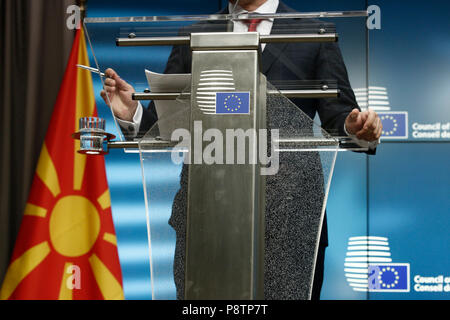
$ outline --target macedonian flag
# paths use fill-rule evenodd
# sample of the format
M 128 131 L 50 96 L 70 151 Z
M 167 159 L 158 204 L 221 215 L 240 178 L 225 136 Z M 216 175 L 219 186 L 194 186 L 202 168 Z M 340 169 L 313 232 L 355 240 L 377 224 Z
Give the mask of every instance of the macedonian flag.
M 72 139 L 72 134 L 78 131 L 78 118 L 97 116 L 91 73 L 77 68 L 76 64 L 89 65 L 83 29 L 79 29 L 76 36 L 69 61 L 40 156 L 28 201 L 10 264 L 0 291 L 0 299 L 66 300 L 75 299 L 87 300 L 94 299 L 124 299 L 121 272 L 118 255 L 116 237 L 111 212 L 111 204 L 105 169 L 104 158 L 97 156 L 87 156 L 77 153 L 79 142 Z

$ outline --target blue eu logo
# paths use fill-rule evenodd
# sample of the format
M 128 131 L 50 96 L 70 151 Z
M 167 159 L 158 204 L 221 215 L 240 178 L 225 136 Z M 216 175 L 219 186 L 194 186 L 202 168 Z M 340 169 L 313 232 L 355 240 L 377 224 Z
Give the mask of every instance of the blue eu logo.
M 387 139 L 408 139 L 408 112 L 379 112 L 379 116 L 382 122 L 383 126 L 382 138 Z
M 228 93 L 221 92 L 217 92 L 216 95 L 216 114 L 250 114 L 250 92 L 226 92 Z
M 409 264 L 391 263 L 386 264 L 374 265 L 369 265 L 368 272 L 369 270 L 369 276 L 368 280 L 369 287 L 369 291 L 374 292 L 409 292 Z

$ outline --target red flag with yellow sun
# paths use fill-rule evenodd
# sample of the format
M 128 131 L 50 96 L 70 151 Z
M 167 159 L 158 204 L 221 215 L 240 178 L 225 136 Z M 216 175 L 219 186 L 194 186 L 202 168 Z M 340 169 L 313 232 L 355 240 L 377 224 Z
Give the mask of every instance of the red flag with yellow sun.
M 69 61 L 41 153 L 21 226 L 10 263 L 0 293 L 0 299 L 66 300 L 75 299 L 87 300 L 94 299 L 124 299 L 121 270 L 119 262 L 115 232 L 112 217 L 110 196 L 103 157 L 78 154 L 79 142 L 72 139 L 72 134 L 78 131 L 78 118 L 97 116 L 91 73 L 77 68 L 76 64 L 89 65 L 83 29 L 79 29 L 76 36 Z

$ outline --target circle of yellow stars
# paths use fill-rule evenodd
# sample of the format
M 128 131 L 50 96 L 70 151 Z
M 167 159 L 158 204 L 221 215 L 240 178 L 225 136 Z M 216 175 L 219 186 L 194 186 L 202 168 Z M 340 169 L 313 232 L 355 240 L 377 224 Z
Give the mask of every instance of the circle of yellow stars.
M 386 136 L 390 136 L 394 134 L 397 131 L 398 127 L 398 123 L 396 119 L 392 116 L 386 115 L 385 116 L 381 116 L 381 120 L 383 121 L 388 120 L 392 121 L 393 125 L 393 129 L 388 131 L 382 131 L 382 135 Z
M 242 102 L 240 98 L 237 96 L 233 94 L 231 95 L 229 95 L 224 101 L 224 105 L 226 110 L 230 112 L 234 112 L 238 111 L 241 107 L 242 106 Z M 236 98 L 238 101 L 238 105 L 235 107 L 231 107 L 227 105 L 228 100 L 233 98 Z
M 399 278 L 398 271 L 396 271 L 396 269 L 392 267 L 385 267 L 387 268 L 382 268 L 381 272 L 379 274 L 378 278 L 382 287 L 385 288 L 390 289 L 395 287 L 399 282 Z M 383 282 L 382 277 L 383 274 L 388 272 L 392 273 L 395 277 L 395 279 L 393 283 L 388 284 Z

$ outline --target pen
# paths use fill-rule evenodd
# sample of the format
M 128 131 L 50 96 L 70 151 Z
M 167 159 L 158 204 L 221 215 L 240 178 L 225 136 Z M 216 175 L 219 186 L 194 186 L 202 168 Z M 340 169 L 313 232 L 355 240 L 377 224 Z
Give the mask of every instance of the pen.
M 76 66 L 83 69 L 90 71 L 94 73 L 96 73 L 103 77 L 107 77 L 106 76 L 105 74 L 101 72 L 97 69 L 82 65 L 77 64 Z

